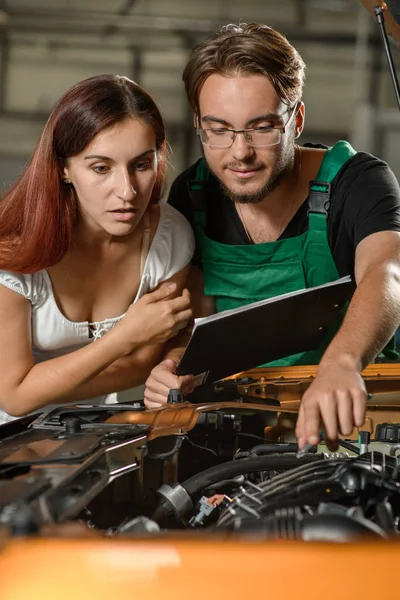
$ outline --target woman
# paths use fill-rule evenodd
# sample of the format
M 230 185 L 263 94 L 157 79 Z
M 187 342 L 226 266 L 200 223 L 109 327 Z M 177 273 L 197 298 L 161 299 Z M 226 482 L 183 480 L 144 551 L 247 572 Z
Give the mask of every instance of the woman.
M 78 83 L 63 96 L 52 111 L 33 157 L 19 179 L 0 201 L 0 423 L 50 405 L 75 402 L 109 394 L 142 383 L 159 359 L 166 342 L 187 326 L 192 316 L 189 295 L 184 286 L 193 250 L 192 231 L 183 217 L 169 205 L 159 203 L 164 181 L 166 158 L 166 142 L 163 120 L 152 98 L 140 87 L 125 77 L 102 75 Z

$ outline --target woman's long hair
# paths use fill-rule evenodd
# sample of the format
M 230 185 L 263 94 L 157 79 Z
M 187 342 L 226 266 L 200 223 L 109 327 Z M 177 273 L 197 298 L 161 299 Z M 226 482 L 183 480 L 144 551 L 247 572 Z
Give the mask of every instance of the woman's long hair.
M 76 199 L 74 189 L 63 181 L 63 171 L 67 159 L 81 153 L 92 141 L 97 134 L 129 118 L 137 118 L 150 125 L 155 132 L 158 157 L 158 173 L 150 201 L 156 204 L 162 195 L 165 179 L 166 157 L 166 139 L 163 119 L 154 101 L 146 91 L 126 77 L 110 75 L 100 75 L 85 80 L 75 85 L 58 101 L 47 122 L 35 152 L 16 183 L 0 198 L 0 269 L 23 273 L 32 273 L 58 263 L 70 248 L 77 211 Z

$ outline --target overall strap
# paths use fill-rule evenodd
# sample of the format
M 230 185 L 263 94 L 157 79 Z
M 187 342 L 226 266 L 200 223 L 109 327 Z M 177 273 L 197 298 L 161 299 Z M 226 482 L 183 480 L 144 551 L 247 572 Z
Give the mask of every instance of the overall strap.
M 203 158 L 197 164 L 195 179 L 188 182 L 188 189 L 191 209 L 193 211 L 194 223 L 204 229 L 206 223 L 207 201 L 207 192 L 206 194 L 207 183 L 211 174 Z
M 190 202 L 193 212 L 200 211 L 206 212 L 206 195 L 205 191 L 206 185 L 210 177 L 210 172 L 203 158 L 198 162 L 195 179 L 188 182 Z
M 331 190 L 331 183 L 345 163 L 357 153 L 347 141 L 339 141 L 333 146 L 329 148 L 325 154 L 318 172 L 316 179 L 310 182 L 308 205 L 309 227 L 315 229 L 326 229 L 326 222 L 330 206 Z
M 202 158 L 198 163 L 196 170 L 196 175 L 195 179 L 192 183 L 194 184 L 194 189 L 200 189 L 202 183 L 210 179 L 210 172 L 205 162 L 204 158 Z

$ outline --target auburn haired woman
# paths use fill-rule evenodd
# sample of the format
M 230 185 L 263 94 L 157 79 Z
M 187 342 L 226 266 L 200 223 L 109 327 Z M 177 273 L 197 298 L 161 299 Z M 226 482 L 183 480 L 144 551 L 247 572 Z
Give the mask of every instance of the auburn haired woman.
M 163 120 L 152 98 L 139 86 L 125 77 L 102 74 L 78 83 L 61 98 L 50 115 L 36 150 L 20 178 L 0 201 L 0 423 L 49 405 L 74 402 L 97 397 L 109 402 L 116 399 L 107 395 L 142 383 L 159 359 L 167 341 L 188 325 L 191 315 L 189 294 L 184 287 L 193 250 L 192 232 L 185 219 L 169 205 L 159 202 L 163 188 L 166 160 L 166 141 Z

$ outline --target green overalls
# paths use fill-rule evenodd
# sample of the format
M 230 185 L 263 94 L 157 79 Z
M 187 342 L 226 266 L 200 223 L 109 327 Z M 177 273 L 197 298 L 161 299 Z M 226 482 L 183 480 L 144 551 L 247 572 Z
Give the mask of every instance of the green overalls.
M 199 247 L 204 277 L 204 294 L 214 296 L 218 312 L 301 289 L 317 286 L 339 279 L 339 275 L 329 247 L 327 235 L 327 219 L 330 203 L 330 185 L 344 163 L 357 153 L 346 141 L 339 141 L 325 153 L 323 160 L 315 181 L 310 182 L 310 191 L 308 201 L 308 230 L 299 236 L 265 243 L 245 245 L 228 245 L 216 242 L 205 235 L 206 209 L 205 184 L 210 175 L 203 159 L 199 162 L 195 181 L 190 182 L 190 193 L 194 217 L 196 240 Z M 327 334 L 323 344 L 317 349 L 286 357 L 268 364 L 268 366 L 318 364 L 327 346 L 339 328 L 343 315 Z

